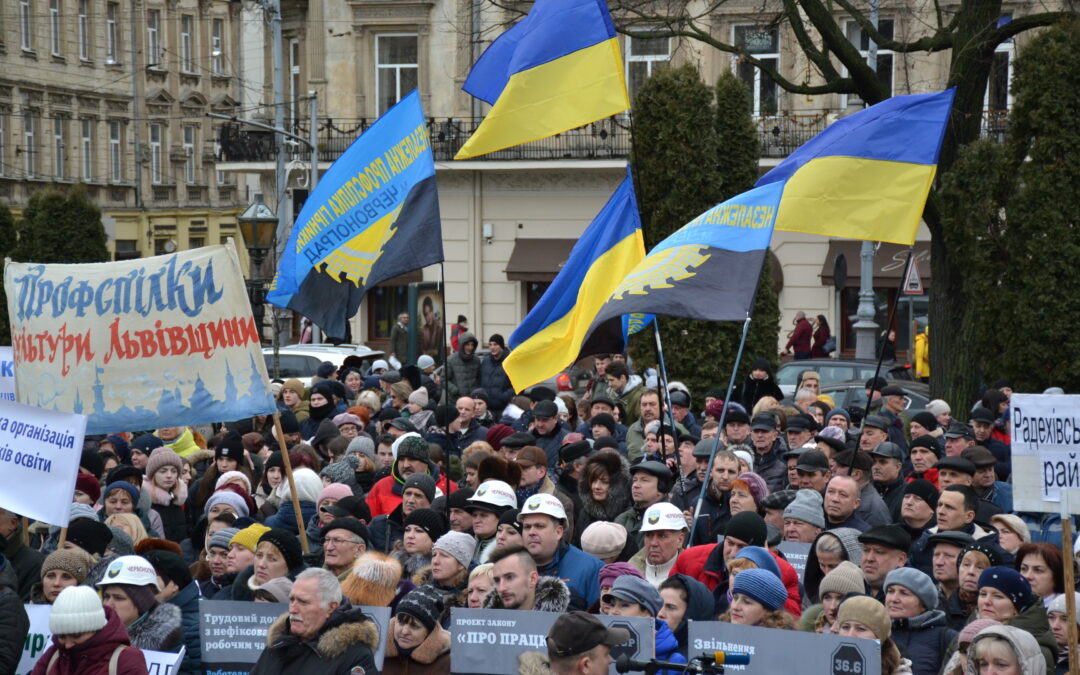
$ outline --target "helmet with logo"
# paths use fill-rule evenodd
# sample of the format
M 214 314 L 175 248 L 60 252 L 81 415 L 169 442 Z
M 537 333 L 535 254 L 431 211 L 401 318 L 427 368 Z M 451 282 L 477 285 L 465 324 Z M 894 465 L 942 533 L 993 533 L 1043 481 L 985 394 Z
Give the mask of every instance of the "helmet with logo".
M 528 515 L 539 514 L 547 515 L 561 522 L 565 527 L 567 519 L 566 513 L 561 501 L 553 495 L 544 493 L 538 493 L 530 497 L 525 501 L 520 510 L 518 516 L 518 522 L 523 522 L 523 518 Z
M 136 586 L 153 586 L 156 591 L 160 592 L 157 573 L 151 563 L 140 555 L 120 556 L 110 563 L 101 580 L 97 582 L 96 586 L 107 586 L 117 584 L 124 584 Z
M 515 490 L 507 483 L 497 480 L 488 480 L 481 484 L 473 495 L 466 503 L 466 510 L 471 511 L 476 509 L 489 511 L 500 515 L 505 511 L 517 508 L 517 499 Z
M 643 515 L 640 531 L 644 532 L 664 530 L 683 530 L 688 528 L 683 512 L 670 502 L 657 502 L 646 509 Z

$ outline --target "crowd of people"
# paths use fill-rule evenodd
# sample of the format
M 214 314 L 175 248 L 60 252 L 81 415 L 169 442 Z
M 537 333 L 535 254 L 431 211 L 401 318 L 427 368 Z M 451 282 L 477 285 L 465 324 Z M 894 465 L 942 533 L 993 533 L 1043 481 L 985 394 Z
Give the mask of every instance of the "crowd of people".
M 698 399 L 677 381 L 664 391 L 649 387 L 622 355 L 598 355 L 585 387 L 575 395 L 540 386 L 517 395 L 501 367 L 508 350 L 502 337 L 493 334 L 481 359 L 476 337 L 463 330 L 442 374 L 428 355 L 398 371 L 377 360 L 368 371 L 325 363 L 308 386 L 295 379 L 276 383 L 282 439 L 271 417 L 86 439 L 66 530 L 37 523 L 24 527 L 18 514 L 0 511 L 0 671 L 13 672 L 26 635 L 24 603 L 51 604 L 52 643 L 36 664 L 37 673 L 146 673 L 139 650 L 186 651 L 180 673 L 200 673 L 200 599 L 285 603 L 289 608 L 268 630 L 266 647 L 251 673 L 377 673 L 373 654 L 385 644 L 384 673 L 449 672 L 452 608 L 527 610 L 560 614 L 548 637 L 548 655 L 522 654 L 522 672 L 607 673 L 611 647 L 627 639 L 619 629 L 606 629 L 592 614 L 646 617 L 655 621 L 656 659 L 686 663 L 689 621 L 708 621 L 878 639 L 884 675 L 1044 675 L 1065 672 L 1068 656 L 1065 566 L 1076 564 L 1076 550 L 1063 550 L 1059 516 L 1014 511 L 1012 501 L 1008 383 L 998 382 L 970 409 L 955 412 L 941 400 L 909 412 L 903 390 L 869 381 L 870 410 L 844 410 L 819 392 L 820 377 L 804 371 L 791 406 L 784 405 L 765 359 L 758 359 L 726 405 L 723 391 L 709 390 Z M 778 549 L 783 541 L 807 544 L 809 549 L 803 577 Z M 390 607 L 390 627 L 382 635 L 363 606 Z

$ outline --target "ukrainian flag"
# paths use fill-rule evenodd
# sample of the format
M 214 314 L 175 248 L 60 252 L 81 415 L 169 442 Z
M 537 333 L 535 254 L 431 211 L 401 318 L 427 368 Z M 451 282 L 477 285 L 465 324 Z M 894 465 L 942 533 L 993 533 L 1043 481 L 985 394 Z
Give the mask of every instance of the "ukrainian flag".
M 459 151 L 454 159 L 466 159 L 553 135 L 627 110 L 630 106 L 625 84 L 622 61 L 613 23 L 604 0 L 538 0 L 527 16 L 493 42 L 477 61 L 463 86 L 465 91 L 493 105 L 478 129 Z
M 581 356 L 605 352 L 617 352 L 625 350 L 625 335 L 647 325 L 651 317 L 640 317 L 628 323 L 622 316 L 615 317 L 593 333 L 587 345 L 583 343 L 598 311 L 624 276 L 645 257 L 644 243 L 634 190 L 628 168 L 628 175 L 575 245 L 566 263 L 542 298 L 510 337 L 511 351 L 502 365 L 517 392 L 557 374 Z
M 935 176 L 939 153 L 953 101 L 955 88 L 938 93 L 893 97 L 836 122 L 801 147 L 757 182 L 757 187 L 781 182 L 784 186 L 774 229 L 856 239 L 884 241 L 909 245 L 913 243 L 928 193 Z

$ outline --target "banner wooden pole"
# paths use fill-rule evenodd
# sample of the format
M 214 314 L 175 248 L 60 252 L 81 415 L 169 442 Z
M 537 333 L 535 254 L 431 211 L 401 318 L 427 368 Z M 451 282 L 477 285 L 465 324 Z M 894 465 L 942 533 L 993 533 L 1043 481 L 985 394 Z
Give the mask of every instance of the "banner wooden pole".
M 1062 550 L 1064 554 L 1064 584 L 1066 608 L 1068 655 L 1068 672 L 1072 675 L 1080 675 L 1080 657 L 1078 641 L 1077 610 L 1074 593 L 1075 587 L 1074 562 L 1075 558 L 1072 554 L 1072 517 L 1069 507 L 1068 488 L 1062 490 Z
M 289 487 L 302 548 L 304 554 L 309 554 L 309 545 L 306 534 L 306 526 L 304 522 L 294 480 L 289 454 L 285 444 L 283 432 L 280 420 L 280 413 L 276 411 L 273 415 L 275 431 L 282 456 L 283 464 Z
M 27 517 L 23 516 L 20 518 L 21 524 L 21 533 L 22 545 L 25 547 L 29 547 L 29 522 Z
M 67 526 L 61 528 L 57 545 L 57 550 L 61 550 L 66 542 L 67 534 Z

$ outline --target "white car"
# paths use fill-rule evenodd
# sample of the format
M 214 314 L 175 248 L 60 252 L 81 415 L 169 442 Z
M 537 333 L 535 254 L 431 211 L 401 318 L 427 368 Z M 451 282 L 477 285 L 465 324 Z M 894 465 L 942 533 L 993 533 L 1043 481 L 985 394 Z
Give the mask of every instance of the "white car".
M 316 343 L 318 344 L 297 344 L 279 347 L 278 352 L 278 373 L 275 377 L 273 347 L 264 347 L 262 351 L 270 379 L 277 377 L 284 380 L 292 378 L 300 380 L 305 387 L 310 385 L 311 378 L 315 375 L 320 364 L 328 360 L 339 368 L 348 356 L 358 356 L 363 360 L 361 371 L 366 375 L 373 361 L 384 357 L 384 352 L 372 349 L 362 344 L 345 344 L 337 345 Z

